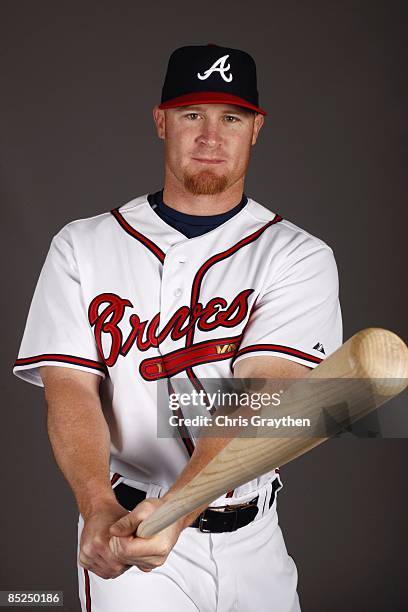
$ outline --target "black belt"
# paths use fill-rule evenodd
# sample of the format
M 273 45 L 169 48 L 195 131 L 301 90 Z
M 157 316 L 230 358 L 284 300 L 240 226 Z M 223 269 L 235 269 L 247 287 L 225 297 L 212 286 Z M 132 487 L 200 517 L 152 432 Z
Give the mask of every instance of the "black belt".
M 226 506 L 221 509 L 208 508 L 201 513 L 190 526 L 198 529 L 203 532 L 212 533 L 232 532 L 251 523 L 258 513 L 258 495 L 247 503 L 236 506 Z M 117 501 L 125 508 L 130 511 L 138 504 L 146 498 L 146 492 L 133 488 L 121 482 L 113 488 Z M 281 487 L 280 481 L 277 477 L 272 483 L 272 491 L 269 503 L 269 508 L 272 506 L 277 492 Z

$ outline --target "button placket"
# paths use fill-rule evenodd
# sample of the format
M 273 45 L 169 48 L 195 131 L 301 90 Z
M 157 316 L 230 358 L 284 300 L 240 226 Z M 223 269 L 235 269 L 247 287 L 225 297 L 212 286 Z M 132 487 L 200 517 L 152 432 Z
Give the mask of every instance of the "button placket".
M 184 298 L 186 282 L 185 276 L 189 269 L 186 269 L 187 257 L 185 254 L 177 252 L 177 245 L 173 245 L 167 253 L 163 264 L 160 305 L 161 312 L 160 316 L 161 322 L 160 328 L 166 324 L 166 323 L 178 308 L 184 305 Z M 162 349 L 166 349 L 166 340 L 164 340 Z

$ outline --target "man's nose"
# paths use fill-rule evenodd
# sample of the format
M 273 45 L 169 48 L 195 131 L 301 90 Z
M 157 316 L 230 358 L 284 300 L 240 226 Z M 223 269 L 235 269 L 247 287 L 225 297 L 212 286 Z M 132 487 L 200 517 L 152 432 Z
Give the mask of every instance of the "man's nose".
M 204 120 L 200 134 L 198 138 L 199 142 L 206 145 L 210 147 L 215 147 L 220 144 L 222 138 L 220 133 L 219 126 L 211 122 L 205 121 Z

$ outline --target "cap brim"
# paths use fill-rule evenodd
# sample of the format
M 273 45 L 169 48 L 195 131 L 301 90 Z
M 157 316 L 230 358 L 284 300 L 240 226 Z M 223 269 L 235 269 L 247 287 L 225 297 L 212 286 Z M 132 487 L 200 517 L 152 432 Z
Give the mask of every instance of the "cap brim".
M 159 109 L 166 109 L 192 105 L 195 104 L 211 104 L 224 103 L 243 107 L 252 110 L 265 116 L 267 113 L 262 109 L 244 99 L 234 95 L 220 92 L 195 92 L 180 96 L 164 102 L 159 105 Z

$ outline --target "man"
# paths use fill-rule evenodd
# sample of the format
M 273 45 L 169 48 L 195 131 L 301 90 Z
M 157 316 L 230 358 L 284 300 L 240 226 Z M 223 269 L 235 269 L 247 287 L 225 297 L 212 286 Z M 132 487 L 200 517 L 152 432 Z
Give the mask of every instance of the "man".
M 228 493 L 149 539 L 134 537 L 138 524 L 195 475 L 222 447 L 227 440 L 202 438 L 195 442 L 183 431 L 179 437 L 157 437 L 157 384 L 165 379 L 171 389 L 181 376 L 196 390 L 205 388 L 205 378 L 300 378 L 342 343 L 336 264 L 330 247 L 245 195 L 244 183 L 252 146 L 256 143 L 266 113 L 259 107 L 254 60 L 244 51 L 210 45 L 178 48 L 170 57 L 160 105 L 152 110 L 157 131 L 165 146 L 164 190 L 134 200 L 107 213 L 69 223 L 55 235 L 37 285 L 14 372 L 27 381 L 44 386 L 48 409 L 48 432 L 56 460 L 71 487 L 78 504 L 78 575 L 81 610 L 102 612 L 218 610 L 293 612 L 299 610 L 296 566 L 286 550 L 277 520 L 276 493 L 282 486 L 277 469 Z

